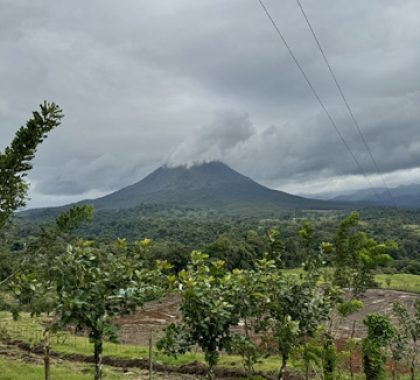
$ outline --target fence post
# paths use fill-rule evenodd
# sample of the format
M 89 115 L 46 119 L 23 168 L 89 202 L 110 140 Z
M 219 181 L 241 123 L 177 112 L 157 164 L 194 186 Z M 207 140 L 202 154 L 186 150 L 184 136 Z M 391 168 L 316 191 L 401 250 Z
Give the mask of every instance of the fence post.
M 44 376 L 45 380 L 50 380 L 50 337 L 49 326 L 46 326 L 44 330 Z
M 153 376 L 153 330 L 150 331 L 149 340 L 149 380 L 152 380 Z

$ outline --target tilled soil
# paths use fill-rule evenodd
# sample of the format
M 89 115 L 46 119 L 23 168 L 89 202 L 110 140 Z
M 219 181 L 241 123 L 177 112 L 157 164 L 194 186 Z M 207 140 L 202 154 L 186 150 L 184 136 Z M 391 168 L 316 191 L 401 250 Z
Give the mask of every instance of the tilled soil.
M 130 344 L 147 345 L 151 333 L 156 340 L 162 333 L 163 329 L 171 323 L 179 321 L 181 317 L 179 307 L 181 299 L 177 296 L 172 296 L 159 301 L 154 301 L 147 304 L 143 309 L 128 317 L 116 319 L 120 327 L 119 334 L 119 338 L 122 343 Z M 378 312 L 392 316 L 392 304 L 397 301 L 402 303 L 408 307 L 412 308 L 416 300 L 420 298 L 420 294 L 406 292 L 393 290 L 377 289 L 369 289 L 362 298 L 364 304 L 364 308 L 358 312 L 346 318 L 337 319 L 335 325 L 334 334 L 337 339 L 350 337 L 353 325 L 355 322 L 355 338 L 361 338 L 365 336 L 366 329 L 363 323 L 363 319 L 370 313 Z M 241 327 L 234 329 L 240 331 Z
M 409 310 L 413 310 L 413 308 L 415 301 L 420 299 L 420 294 L 406 292 L 394 290 L 376 289 L 369 289 L 361 299 L 365 306 L 359 311 L 345 318 L 342 318 L 336 321 L 335 337 L 340 338 L 349 338 L 354 324 L 355 326 L 355 338 L 363 338 L 366 332 L 366 328 L 363 323 L 368 314 L 375 313 L 380 313 L 388 316 L 394 320 L 392 309 L 394 302 L 399 302 L 405 305 Z

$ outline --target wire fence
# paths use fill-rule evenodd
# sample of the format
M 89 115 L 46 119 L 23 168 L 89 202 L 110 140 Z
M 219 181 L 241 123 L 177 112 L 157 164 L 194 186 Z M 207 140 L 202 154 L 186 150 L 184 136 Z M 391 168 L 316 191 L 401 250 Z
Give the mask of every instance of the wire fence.
M 116 343 L 106 342 L 105 347 L 111 346 L 113 352 L 125 351 L 128 346 L 146 347 L 151 336 L 154 344 L 164 336 L 164 325 L 146 324 L 139 324 L 137 325 L 125 325 L 118 331 L 118 338 Z M 5 321 L 0 319 L 0 339 L 20 340 L 29 343 L 34 346 L 41 344 L 43 340 L 44 330 L 42 325 L 33 323 L 33 324 Z M 65 331 L 50 332 L 50 341 L 52 346 L 83 348 L 91 347 L 91 343 L 88 338 L 88 334 L 83 332 L 78 332 L 73 329 L 69 329 Z M 330 332 L 333 337 L 337 339 L 363 338 L 367 332 L 366 328 L 355 326 L 355 328 L 346 328 L 332 329 Z M 243 326 L 237 326 L 232 329 L 232 333 L 241 335 L 245 333 Z M 256 340 L 262 339 L 262 335 L 257 334 L 250 334 Z

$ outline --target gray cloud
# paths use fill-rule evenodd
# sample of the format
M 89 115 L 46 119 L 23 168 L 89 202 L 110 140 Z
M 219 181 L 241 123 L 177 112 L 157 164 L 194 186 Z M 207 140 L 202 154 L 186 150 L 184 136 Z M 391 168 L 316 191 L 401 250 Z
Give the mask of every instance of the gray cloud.
M 214 160 L 224 160 L 235 151 L 244 143 L 250 140 L 256 132 L 253 127 L 247 114 L 239 114 L 232 110 L 218 114 L 212 122 L 212 123 L 201 128 L 185 139 L 169 156 L 167 161 L 169 165 L 176 166 L 187 164 L 189 166 L 195 163 L 206 162 Z
M 62 106 L 66 116 L 62 126 L 54 132 L 39 150 L 31 176 L 33 205 L 57 203 L 111 191 L 136 181 L 162 163 L 187 163 L 218 158 L 267 185 L 304 192 L 326 183 L 335 184 L 337 188 L 363 184 L 363 179 L 322 112 L 256 1 L 233 0 L 228 2 L 220 0 L 194 2 L 189 0 L 149 2 L 134 0 L 87 2 L 0 0 L 0 47 L 2 54 L 0 65 L 0 118 L 1 122 L 0 146 L 5 146 L 33 108 L 45 98 L 54 100 Z M 420 25 L 418 18 L 420 5 L 416 0 L 324 1 L 303 3 L 353 108 L 382 172 L 390 182 L 419 182 L 420 150 L 419 122 L 420 118 L 420 77 L 417 73 L 420 59 Z M 280 1 L 265 0 L 269 8 L 352 148 L 368 173 L 375 172 L 328 75 L 325 66 L 294 0 Z

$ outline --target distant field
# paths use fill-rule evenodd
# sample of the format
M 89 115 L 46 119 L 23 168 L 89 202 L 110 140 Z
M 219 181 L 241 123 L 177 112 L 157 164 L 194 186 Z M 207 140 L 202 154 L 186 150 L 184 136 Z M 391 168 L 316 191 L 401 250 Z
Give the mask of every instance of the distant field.
M 420 225 L 416 224 L 405 224 L 404 226 L 403 224 L 403 228 L 407 229 L 408 230 L 416 233 L 420 235 Z
M 410 292 L 420 293 L 420 275 L 406 274 L 379 274 L 375 276 L 375 279 L 381 288 L 398 290 Z M 296 268 L 292 269 L 287 269 L 283 272 L 288 275 L 298 275 L 303 272 L 301 268 Z
M 380 274 L 375 276 L 375 280 L 379 283 L 381 288 L 400 290 L 412 292 L 420 293 L 420 275 L 404 274 Z

